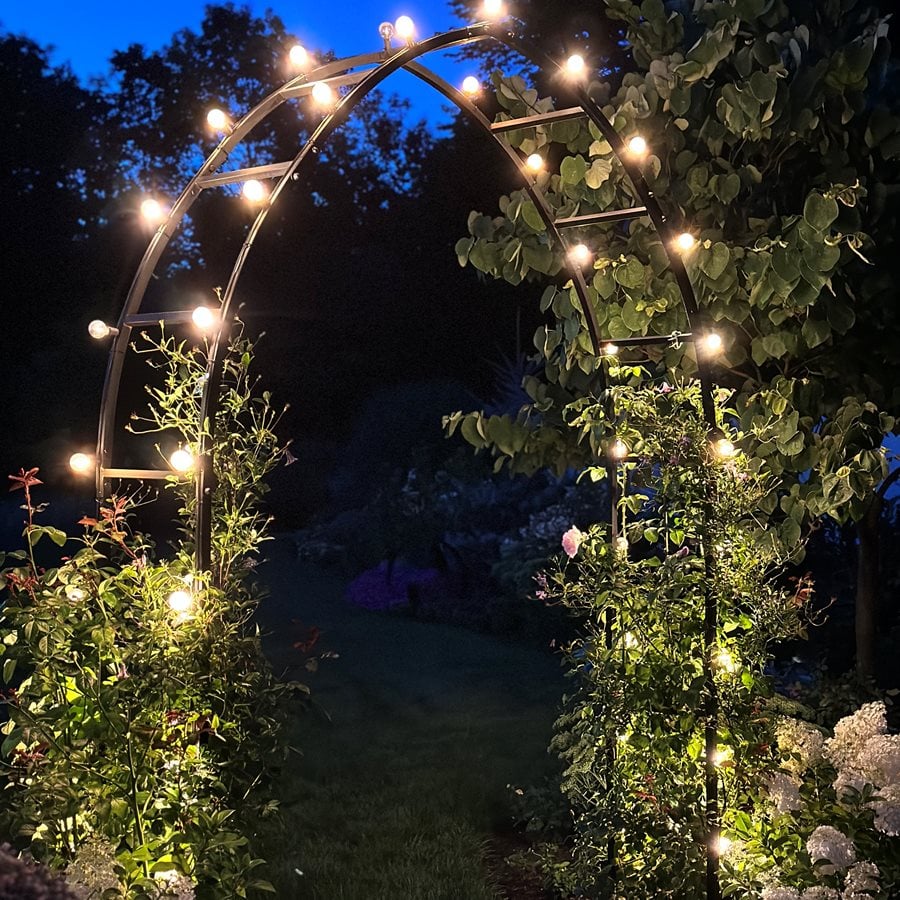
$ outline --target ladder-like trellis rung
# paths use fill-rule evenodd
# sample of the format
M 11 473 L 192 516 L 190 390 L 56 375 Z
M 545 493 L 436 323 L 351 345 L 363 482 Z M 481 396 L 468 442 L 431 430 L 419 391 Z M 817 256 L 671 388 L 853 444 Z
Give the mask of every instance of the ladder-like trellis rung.
M 665 335 L 651 335 L 636 337 L 604 340 L 603 344 L 618 347 L 626 347 L 645 346 L 689 342 L 693 342 L 694 337 L 692 332 L 684 333 L 676 332 L 676 333 Z
M 334 77 L 305 82 L 295 86 L 283 88 L 281 92 L 282 96 L 289 98 L 297 98 L 311 94 L 316 83 L 323 83 L 332 88 L 336 88 L 344 86 L 352 86 L 359 83 L 368 75 L 370 70 L 364 70 L 366 71 L 356 72 Z
M 561 110 L 557 110 L 532 116 L 496 122 L 490 124 L 491 132 L 499 133 L 577 118 L 584 117 L 586 114 L 582 107 L 575 107 Z
M 176 311 L 139 313 L 126 316 L 124 320 L 125 325 L 132 328 L 139 327 L 150 327 L 160 324 L 186 324 L 192 321 L 193 310 L 180 310 Z
M 169 477 L 178 474 L 169 470 L 144 469 L 130 468 L 113 468 L 101 467 L 100 472 L 102 478 L 109 479 L 158 480 L 164 480 Z
M 291 162 L 277 163 L 235 170 L 203 176 L 197 179 L 197 184 L 202 188 L 214 187 L 243 182 L 250 180 L 271 179 L 280 177 L 290 168 Z
M 557 219 L 554 224 L 558 228 L 566 228 L 586 225 L 618 222 L 640 217 L 647 214 L 647 209 L 644 205 L 630 208 L 578 215 Z

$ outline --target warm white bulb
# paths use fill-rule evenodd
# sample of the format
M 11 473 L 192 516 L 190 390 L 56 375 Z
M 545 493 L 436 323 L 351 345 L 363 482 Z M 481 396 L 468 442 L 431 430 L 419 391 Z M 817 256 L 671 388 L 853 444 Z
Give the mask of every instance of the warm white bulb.
M 727 837 L 721 834 L 714 843 L 712 847 L 713 852 L 715 855 L 720 857 L 725 855 L 732 846 L 732 841 Z
M 715 451 L 718 456 L 724 458 L 729 458 L 734 456 L 736 452 L 736 448 L 732 441 L 726 438 L 721 438 L 715 442 Z
M 399 17 L 394 24 L 395 34 L 402 40 L 407 41 L 411 40 L 415 32 L 415 26 L 413 20 L 408 16 L 403 15 Z
M 504 14 L 505 10 L 502 0 L 484 0 L 482 7 L 482 14 L 487 18 L 494 18 L 502 16 Z
M 463 93 L 470 95 L 478 94 L 481 90 L 481 84 L 477 77 L 470 75 L 465 78 L 462 83 L 462 89 Z
M 312 97 L 315 103 L 323 107 L 330 107 L 334 105 L 336 99 L 335 94 L 331 86 L 324 82 L 318 82 L 313 85 L 312 92 Z
M 222 110 L 218 108 L 212 108 L 207 114 L 207 122 L 210 127 L 217 131 L 223 131 L 227 128 L 229 121 L 227 114 Z
M 572 54 L 567 60 L 565 65 L 567 73 L 571 76 L 579 76 L 583 74 L 586 68 L 586 64 L 584 58 L 579 54 Z
M 630 632 L 626 632 L 624 636 L 624 646 L 629 649 L 633 649 L 637 647 L 639 642 L 635 636 Z
M 736 665 L 733 657 L 728 651 L 722 650 L 715 656 L 715 663 L 716 667 L 725 672 L 732 673 L 736 670 Z
M 109 325 L 98 319 L 90 322 L 88 326 L 89 335 L 96 340 L 101 340 L 109 336 L 112 330 Z
M 617 345 L 612 343 L 606 343 L 602 348 L 602 353 L 607 356 L 617 356 L 619 349 Z
M 379 26 L 379 34 L 387 45 L 390 42 L 394 34 L 394 27 L 392 23 L 388 22 L 382 22 Z
M 696 245 L 696 238 L 689 232 L 683 232 L 676 237 L 675 242 L 677 248 L 682 251 L 689 251 Z
M 245 199 L 253 203 L 258 203 L 264 200 L 266 196 L 266 190 L 263 184 L 259 180 L 251 179 L 244 183 L 242 187 L 242 194 Z
M 711 753 L 711 762 L 715 767 L 719 767 L 732 760 L 733 758 L 733 749 L 730 747 L 726 747 L 722 748 L 718 748 Z
M 76 452 L 69 457 L 69 468 L 76 474 L 82 475 L 88 473 L 94 466 L 94 459 L 89 455 L 82 452 Z
M 611 447 L 608 454 L 614 459 L 621 460 L 627 456 L 628 452 L 628 448 L 626 444 L 620 440 L 618 438 Z
M 531 153 L 526 160 L 526 167 L 532 172 L 536 173 L 541 171 L 544 167 L 544 159 L 540 153 Z
M 572 262 L 580 266 L 588 264 L 592 258 L 592 253 L 589 247 L 583 243 L 579 243 L 570 248 L 568 252 L 569 257 Z
M 188 450 L 181 448 L 172 453 L 169 459 L 170 466 L 176 471 L 181 472 L 188 472 L 194 465 L 194 457 Z
M 708 353 L 713 354 L 717 353 L 722 349 L 723 343 L 722 337 L 717 332 L 710 332 L 705 334 L 701 340 L 701 347 Z
M 172 611 L 181 614 L 188 612 L 193 607 L 193 598 L 190 592 L 183 590 L 176 590 L 169 594 L 167 600 L 167 604 Z
M 191 316 L 194 325 L 199 329 L 204 331 L 209 329 L 215 324 L 217 317 L 215 311 L 205 306 L 199 306 L 193 309 Z
M 308 66 L 310 62 L 309 54 L 305 47 L 299 44 L 292 46 L 289 52 L 289 56 L 290 62 L 295 68 L 302 69 Z
M 635 136 L 630 139 L 627 146 L 630 153 L 637 156 L 643 156 L 647 151 L 647 144 L 645 139 L 641 136 Z
M 155 224 L 159 223 L 165 216 L 165 212 L 161 204 L 155 198 L 148 198 L 143 200 L 140 206 L 140 211 L 141 215 L 148 223 Z

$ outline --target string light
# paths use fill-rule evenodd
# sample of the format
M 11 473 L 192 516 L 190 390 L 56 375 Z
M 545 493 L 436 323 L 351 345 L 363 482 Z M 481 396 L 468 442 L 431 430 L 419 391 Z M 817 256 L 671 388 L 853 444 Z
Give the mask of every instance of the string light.
M 301 69 L 307 68 L 311 62 L 309 54 L 305 47 L 299 44 L 290 47 L 289 56 L 290 63 L 296 68 Z
M 324 82 L 317 82 L 313 85 L 312 92 L 312 98 L 317 105 L 327 108 L 333 106 L 336 100 L 336 96 L 331 86 Z
M 579 77 L 585 73 L 586 65 L 584 58 L 579 54 L 573 54 L 566 60 L 565 67 L 568 75 L 575 77 Z
M 142 217 L 150 224 L 157 224 L 165 218 L 166 213 L 159 201 L 153 198 L 145 198 L 140 205 L 140 212 Z
M 73 473 L 80 475 L 88 473 L 94 466 L 94 460 L 92 456 L 82 452 L 76 452 L 69 457 L 69 466 Z
M 725 855 L 732 846 L 732 842 L 726 835 L 719 835 L 713 842 L 711 849 L 714 855 L 720 857 Z
M 212 108 L 207 114 L 206 120 L 208 124 L 213 130 L 221 132 L 226 130 L 229 124 L 229 117 L 221 108 Z
M 482 7 L 482 14 L 487 18 L 497 18 L 503 16 L 505 13 L 505 8 L 502 0 L 484 0 Z
M 603 355 L 608 356 L 617 356 L 619 352 L 619 347 L 615 344 L 611 343 L 607 343 L 601 348 Z
M 733 758 L 733 748 L 729 746 L 727 747 L 718 748 L 712 752 L 710 760 L 715 767 L 720 767 L 726 763 L 730 762 Z
M 626 632 L 624 636 L 624 646 L 629 649 L 633 649 L 637 647 L 639 642 L 635 636 L 630 632 Z
M 189 591 L 179 589 L 170 593 L 167 598 L 167 604 L 172 611 L 181 614 L 187 613 L 193 606 L 193 597 Z
M 712 331 L 705 334 L 701 339 L 700 344 L 703 350 L 709 354 L 715 354 L 721 351 L 723 344 L 723 338 L 716 332 Z
M 614 459 L 621 460 L 627 456 L 628 452 L 628 448 L 626 444 L 619 439 L 617 439 L 612 445 L 609 450 L 609 456 Z
M 589 247 L 583 243 L 579 243 L 569 249 L 568 254 L 571 261 L 577 265 L 582 266 L 588 264 L 592 259 L 592 253 Z
M 266 190 L 263 184 L 259 180 L 251 179 L 244 183 L 242 187 L 242 194 L 245 199 L 252 203 L 258 203 L 263 201 L 266 196 Z
M 118 334 L 118 329 L 114 328 L 101 320 L 97 319 L 90 322 L 88 326 L 88 332 L 91 337 L 97 340 L 101 340 L 107 338 L 108 336 Z
M 535 152 L 528 156 L 525 162 L 526 166 L 530 171 L 535 173 L 539 172 L 543 169 L 545 164 L 544 159 L 541 154 Z
M 469 95 L 475 95 L 481 92 L 481 84 L 477 77 L 470 75 L 465 78 L 462 83 L 462 92 Z
M 678 249 L 683 252 L 687 252 L 694 248 L 696 241 L 695 237 L 689 232 L 683 232 L 675 238 L 675 244 Z
M 734 659 L 730 653 L 726 650 L 722 650 L 714 657 L 714 663 L 717 668 L 728 673 L 732 673 L 735 672 L 737 667 Z
M 169 461 L 170 465 L 175 471 L 183 473 L 187 472 L 193 468 L 195 461 L 193 455 L 187 450 L 183 448 L 179 448 L 171 454 Z
M 196 327 L 202 331 L 208 330 L 215 324 L 217 317 L 215 311 L 205 306 L 201 305 L 193 309 L 191 316 L 193 322 Z
M 722 458 L 730 458 L 734 456 L 736 452 L 735 444 L 727 438 L 723 437 L 716 441 L 714 445 L 715 453 Z
M 627 146 L 630 153 L 636 156 L 643 156 L 648 150 L 646 141 L 643 137 L 638 135 L 630 139 Z
M 394 34 L 394 27 L 392 23 L 388 22 L 382 22 L 379 26 L 378 31 L 385 43 L 386 49 L 389 49 L 391 40 Z
M 394 30 L 399 39 L 411 43 L 415 33 L 415 26 L 413 21 L 409 16 L 403 15 L 398 18 L 394 24 Z

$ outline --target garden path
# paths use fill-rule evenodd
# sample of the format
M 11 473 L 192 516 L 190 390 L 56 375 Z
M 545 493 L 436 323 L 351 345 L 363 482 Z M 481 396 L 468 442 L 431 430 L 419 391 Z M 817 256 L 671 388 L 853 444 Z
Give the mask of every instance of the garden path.
M 267 654 L 278 672 L 293 666 L 290 676 L 311 684 L 317 709 L 291 722 L 291 739 L 304 753 L 286 771 L 278 790 L 286 820 L 280 834 L 267 837 L 265 850 L 279 897 L 330 900 L 465 900 L 509 896 L 524 899 L 541 895 L 520 882 L 514 890 L 491 888 L 490 881 L 507 885 L 511 877 L 502 864 L 485 860 L 507 849 L 513 787 L 538 782 L 554 765 L 546 749 L 565 684 L 558 657 L 542 647 L 356 608 L 343 601 L 344 579 L 298 561 L 292 540 L 283 537 L 269 545 L 261 576 L 271 594 L 259 612 Z M 312 674 L 302 669 L 304 656 L 293 644 L 306 638 L 312 625 L 322 631 L 316 650 L 338 653 Z

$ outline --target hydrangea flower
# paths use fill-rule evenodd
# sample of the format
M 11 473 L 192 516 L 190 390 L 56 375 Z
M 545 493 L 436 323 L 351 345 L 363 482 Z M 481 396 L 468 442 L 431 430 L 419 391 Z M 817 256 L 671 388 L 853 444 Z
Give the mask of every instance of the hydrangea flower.
M 575 557 L 584 538 L 584 534 L 574 525 L 563 534 L 561 543 L 564 551 L 570 559 Z
M 842 900 L 838 891 L 829 887 L 821 886 L 814 886 L 806 889 L 800 896 L 800 900 Z
M 786 774 L 779 772 L 771 775 L 768 780 L 767 789 L 770 800 L 777 811 L 781 813 L 796 811 L 802 808 L 802 803 L 799 791 L 799 785 L 794 778 Z
M 800 896 L 798 890 L 780 885 L 769 885 L 763 889 L 761 896 L 762 900 L 799 900 Z
M 880 875 L 878 867 L 873 863 L 866 861 L 860 861 L 848 870 L 841 900 L 871 900 L 871 897 L 879 891 L 878 879 Z
M 807 840 L 806 849 L 813 863 L 825 861 L 831 865 L 817 867 L 822 874 L 831 874 L 840 869 L 844 869 L 856 862 L 856 849 L 852 840 L 832 826 L 823 825 L 816 828 Z
M 880 789 L 874 799 L 868 804 L 875 812 L 874 826 L 880 832 L 889 836 L 900 836 L 900 784 L 892 784 Z
M 859 754 L 854 767 L 864 774 L 872 783 L 879 787 L 900 782 L 900 735 L 878 734 L 868 739 Z
M 790 718 L 782 718 L 776 726 L 776 737 L 780 750 L 790 758 L 783 763 L 783 767 L 795 774 L 801 774 L 821 760 L 825 741 L 822 732 L 814 726 L 801 720 Z
M 839 772 L 846 769 L 858 771 L 858 759 L 869 740 L 878 735 L 884 735 L 887 731 L 886 709 L 883 702 L 875 702 L 864 705 L 852 715 L 843 718 L 835 725 L 834 736 L 825 742 L 824 752 L 826 757 Z

